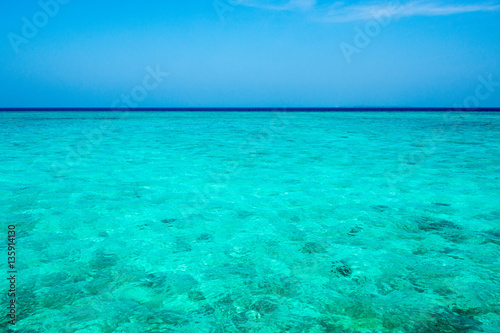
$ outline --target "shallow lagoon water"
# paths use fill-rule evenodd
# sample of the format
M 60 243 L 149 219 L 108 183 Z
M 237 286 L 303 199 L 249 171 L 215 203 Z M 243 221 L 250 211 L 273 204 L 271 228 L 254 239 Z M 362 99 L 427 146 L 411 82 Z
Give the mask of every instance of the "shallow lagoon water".
M 466 114 L 405 112 L 313 113 L 176 112 L 0 113 L 0 214 L 7 223 L 17 225 L 18 321 L 14 329 L 25 332 L 500 332 L 500 324 L 500 117 L 500 113 L 474 113 Z

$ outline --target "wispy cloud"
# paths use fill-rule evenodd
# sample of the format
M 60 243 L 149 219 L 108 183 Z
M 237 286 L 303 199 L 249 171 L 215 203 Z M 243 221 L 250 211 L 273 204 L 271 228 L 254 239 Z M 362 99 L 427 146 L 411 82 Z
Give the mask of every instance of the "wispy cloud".
M 334 4 L 323 11 L 319 17 L 322 20 L 332 22 L 348 22 L 369 20 L 381 15 L 390 13 L 391 16 L 396 18 L 418 16 L 444 16 L 468 13 L 494 11 L 500 10 L 500 5 L 496 4 L 443 4 L 425 1 L 414 1 L 406 3 L 395 2 L 380 4 L 343 6 L 339 4 Z
M 317 20 L 328 22 L 349 22 L 369 20 L 381 15 L 389 13 L 393 17 L 430 16 L 446 16 L 467 13 L 495 11 L 500 10 L 500 4 L 496 3 L 454 4 L 449 4 L 433 1 L 411 1 L 404 3 L 397 0 L 366 4 L 346 4 L 343 2 L 337 2 L 330 4 L 324 4 L 320 5 L 317 0 L 275 0 L 271 1 L 257 0 L 235 0 L 239 5 L 276 11 L 298 11 L 307 12 L 313 16 Z

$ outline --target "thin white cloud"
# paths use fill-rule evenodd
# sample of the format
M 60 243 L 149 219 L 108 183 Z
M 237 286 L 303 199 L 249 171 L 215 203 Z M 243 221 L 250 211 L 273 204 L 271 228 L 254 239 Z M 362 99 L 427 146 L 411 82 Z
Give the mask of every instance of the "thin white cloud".
M 455 4 L 445 4 L 433 1 L 412 1 L 404 3 L 398 0 L 385 1 L 380 3 L 360 4 L 350 5 L 343 2 L 338 2 L 328 5 L 318 5 L 317 0 L 273 0 L 269 1 L 261 0 L 232 0 L 234 4 L 274 11 L 300 11 L 309 13 L 314 18 L 321 21 L 330 22 L 349 22 L 370 20 L 381 15 L 387 15 L 389 12 L 392 17 L 431 16 L 443 16 L 467 13 L 495 11 L 500 10 L 500 3 Z
M 336 4 L 330 6 L 317 17 L 321 20 L 332 22 L 348 22 L 369 20 L 382 15 L 390 15 L 396 18 L 418 16 L 446 16 L 467 13 L 495 11 L 500 10 L 500 5 L 496 4 L 442 4 L 424 1 L 414 1 L 406 3 L 401 3 L 397 0 L 387 4 L 359 5 L 343 6 Z

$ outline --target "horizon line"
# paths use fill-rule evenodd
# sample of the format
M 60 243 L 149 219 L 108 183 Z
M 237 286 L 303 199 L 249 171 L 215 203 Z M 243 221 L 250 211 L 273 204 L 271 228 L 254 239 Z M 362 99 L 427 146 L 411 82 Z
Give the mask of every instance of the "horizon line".
M 0 112 L 50 112 L 79 111 L 112 112 L 112 111 L 131 112 L 159 111 L 166 112 L 184 111 L 201 112 L 211 112 L 215 111 L 224 112 L 241 112 L 245 111 L 260 112 L 280 111 L 281 112 L 323 112 L 346 111 L 430 111 L 443 112 L 447 111 L 468 112 L 496 112 L 500 111 L 500 107 L 483 107 L 477 108 L 455 107 L 177 107 L 146 107 L 132 108 L 90 107 L 36 107 L 32 108 L 26 107 L 14 107 L 10 108 L 4 107 L 0 107 Z

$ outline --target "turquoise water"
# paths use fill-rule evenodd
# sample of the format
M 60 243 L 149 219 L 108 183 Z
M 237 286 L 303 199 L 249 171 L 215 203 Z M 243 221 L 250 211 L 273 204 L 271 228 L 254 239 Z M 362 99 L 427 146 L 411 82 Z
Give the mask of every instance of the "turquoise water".
M 236 113 L 226 112 L 186 113 L 0 113 L 0 215 L 5 224 L 17 225 L 18 323 L 10 329 L 24 332 L 500 332 L 500 113 L 451 114 L 447 113 Z M 9 289 L 2 277 L 1 290 Z M 5 319 L 0 330 L 8 328 Z

